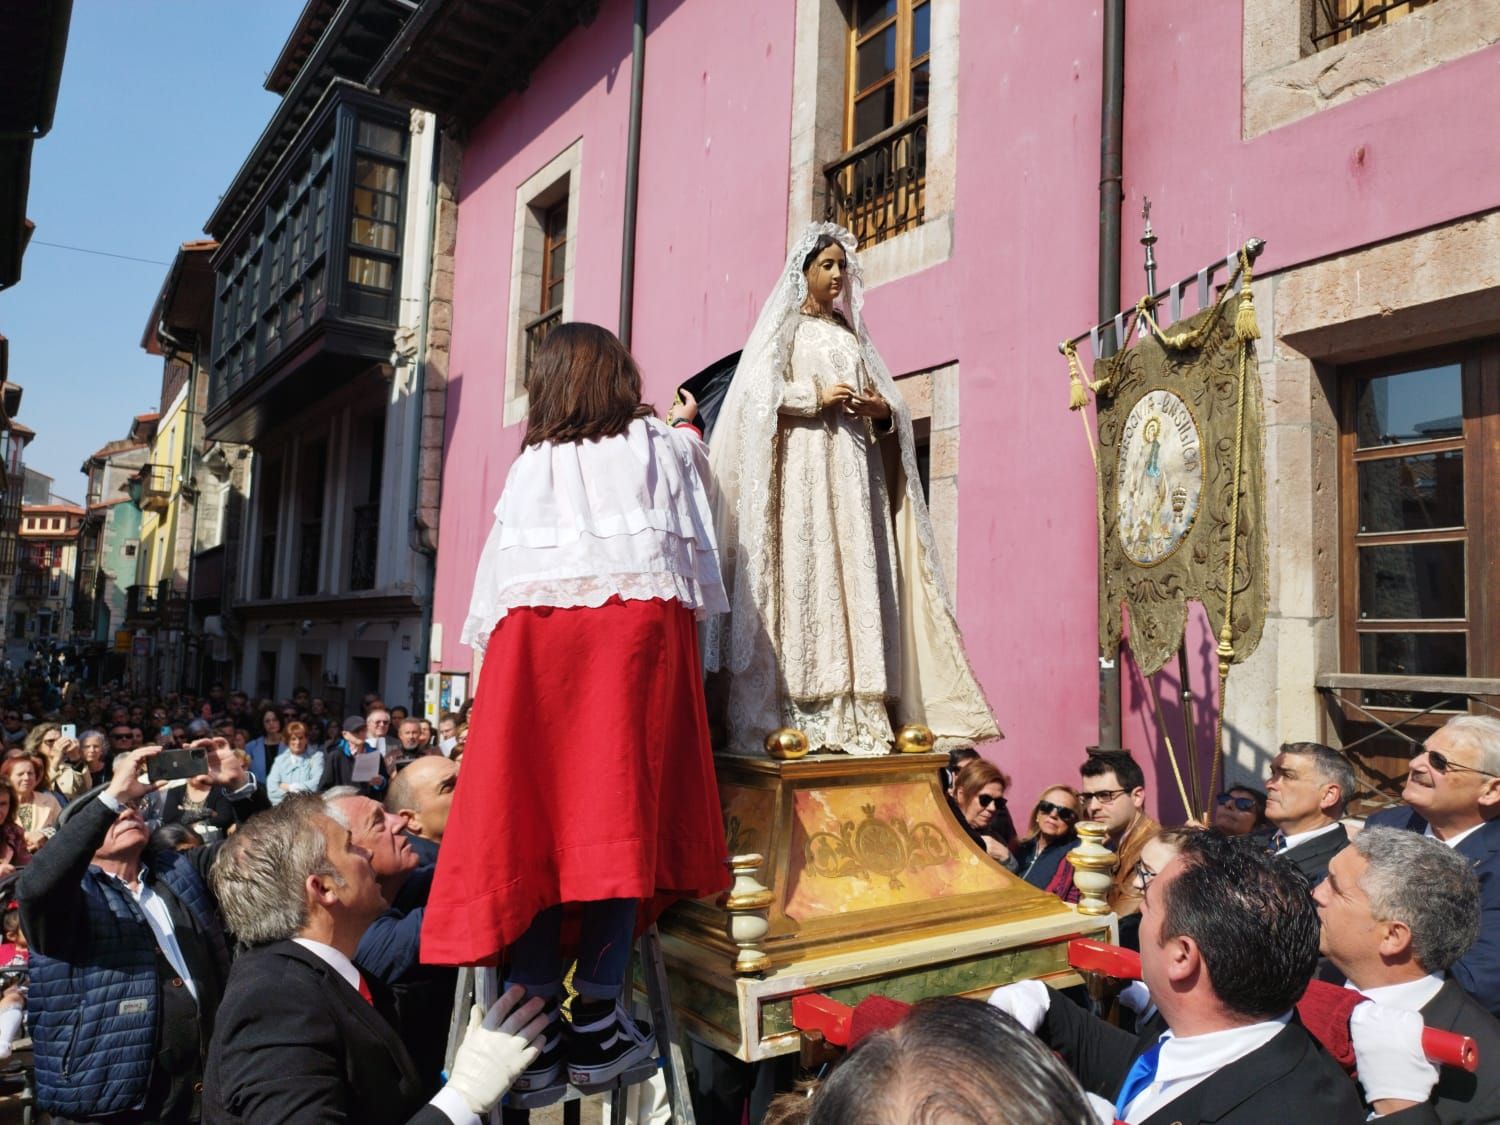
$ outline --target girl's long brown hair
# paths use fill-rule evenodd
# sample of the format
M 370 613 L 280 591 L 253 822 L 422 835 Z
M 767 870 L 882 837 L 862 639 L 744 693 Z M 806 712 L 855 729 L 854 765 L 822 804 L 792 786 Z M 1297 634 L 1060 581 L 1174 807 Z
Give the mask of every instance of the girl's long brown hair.
M 654 414 L 654 408 L 641 402 L 641 373 L 627 350 L 611 332 L 595 324 L 576 322 L 559 325 L 551 331 L 537 353 L 527 382 L 529 395 L 527 431 L 522 445 L 529 447 L 545 442 L 562 443 L 588 440 L 622 434 L 634 419 Z

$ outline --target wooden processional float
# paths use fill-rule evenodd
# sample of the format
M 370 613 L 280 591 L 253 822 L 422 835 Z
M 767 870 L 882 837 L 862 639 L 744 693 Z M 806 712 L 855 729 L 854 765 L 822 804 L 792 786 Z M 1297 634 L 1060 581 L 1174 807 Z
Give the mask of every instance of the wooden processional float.
M 719 752 L 716 763 L 733 885 L 723 896 L 678 904 L 659 923 L 672 1000 L 682 1028 L 700 1041 L 748 1062 L 798 1051 L 801 1039 L 792 1017 L 792 999 L 818 993 L 851 1006 L 875 993 L 904 1002 L 951 994 L 984 998 L 994 987 L 1033 977 L 1063 988 L 1082 980 L 1068 962 L 1068 943 L 1075 938 L 1114 941 L 1117 925 L 1105 901 L 1116 859 L 1101 845 L 1103 826 L 1086 822 L 1078 826 L 1085 842 L 1069 854 L 1084 901 L 1075 907 L 1032 887 L 988 856 L 955 820 L 939 783 L 948 755 L 932 752 L 932 733 L 923 726 L 902 728 L 895 752 L 878 758 L 809 753 L 802 731 L 773 731 L 764 759 Z

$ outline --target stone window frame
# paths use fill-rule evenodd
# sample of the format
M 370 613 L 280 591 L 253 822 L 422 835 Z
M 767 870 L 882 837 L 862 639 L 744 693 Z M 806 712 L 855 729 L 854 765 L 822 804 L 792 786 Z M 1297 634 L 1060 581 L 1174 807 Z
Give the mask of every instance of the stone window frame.
M 917 428 L 926 421 L 929 466 L 928 501 L 940 562 L 950 596 L 957 599 L 959 510 L 958 493 L 959 461 L 959 363 L 954 363 L 897 377 L 896 384 Z
M 524 384 L 525 326 L 535 316 L 522 310 L 539 308 L 543 249 L 542 215 L 566 196 L 568 209 L 567 228 L 570 236 L 565 249 L 563 321 L 572 320 L 575 290 L 574 275 L 576 261 L 583 138 L 579 137 L 517 188 L 513 233 L 507 328 L 503 425 L 514 425 L 526 419 L 529 398 Z
M 787 244 L 792 245 L 808 223 L 822 220 L 826 195 L 822 167 L 844 153 L 849 17 L 844 0 L 796 0 Z M 952 252 L 957 153 L 960 0 L 932 0 L 930 82 L 927 111 L 928 137 L 924 221 L 919 225 L 860 252 L 868 289 L 911 275 L 949 260 Z
M 1311 50 L 1312 9 L 1317 0 L 1244 0 L 1242 47 L 1242 138 L 1249 140 L 1462 57 L 1500 40 L 1500 6 L 1485 4 L 1440 3 L 1421 8 L 1392 23 L 1315 52 Z

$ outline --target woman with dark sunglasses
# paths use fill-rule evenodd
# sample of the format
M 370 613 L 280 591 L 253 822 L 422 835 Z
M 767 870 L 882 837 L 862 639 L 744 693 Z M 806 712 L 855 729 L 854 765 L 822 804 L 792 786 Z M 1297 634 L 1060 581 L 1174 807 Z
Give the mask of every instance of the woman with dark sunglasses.
M 1080 894 L 1073 882 L 1073 868 L 1064 857 L 1080 842 L 1075 826 L 1079 818 L 1079 795 L 1068 785 L 1055 785 L 1045 790 L 1033 809 L 1030 820 L 1030 833 L 1019 845 L 1016 852 L 1019 873 L 1026 882 L 1071 903 L 1079 902 Z
M 950 801 L 959 822 L 973 839 L 993 858 L 1012 871 L 1016 870 L 1016 860 L 1013 853 L 1016 846 L 1016 835 L 1013 822 L 1006 806 L 1005 794 L 1010 780 L 991 762 L 983 758 L 976 758 L 962 767 L 956 777 Z
M 1266 796 L 1262 791 L 1246 786 L 1235 785 L 1216 797 L 1210 826 L 1229 836 L 1250 836 L 1260 834 L 1269 835 L 1273 828 L 1265 818 Z

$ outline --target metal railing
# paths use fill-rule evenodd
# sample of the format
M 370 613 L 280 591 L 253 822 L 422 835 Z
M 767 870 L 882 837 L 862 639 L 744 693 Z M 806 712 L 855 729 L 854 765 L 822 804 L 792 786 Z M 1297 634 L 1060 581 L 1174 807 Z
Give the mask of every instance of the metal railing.
M 143 619 L 156 617 L 158 609 L 158 587 L 147 584 L 137 584 L 126 588 L 126 619 Z
M 535 356 L 544 341 L 553 329 L 562 323 L 563 309 L 559 306 L 542 314 L 525 325 L 525 346 L 524 369 L 525 375 L 529 378 Z
M 297 566 L 296 593 L 302 596 L 316 594 L 319 588 L 322 520 L 305 520 L 301 523 Z
M 1312 6 L 1312 26 L 1310 38 L 1315 52 L 1348 40 L 1363 33 L 1374 30 L 1431 3 L 1436 0 L 1372 0 L 1316 0 Z
M 379 529 L 379 503 L 355 506 L 353 513 L 350 590 L 367 590 L 375 587 Z
M 141 468 L 141 494 L 140 505 L 143 510 L 165 510 L 170 501 L 173 477 L 172 466 L 157 464 L 147 464 Z
M 873 245 L 922 223 L 925 211 L 927 115 L 925 108 L 903 122 L 866 140 L 823 168 L 826 185 L 825 219 L 843 226 L 855 236 L 861 248 Z

